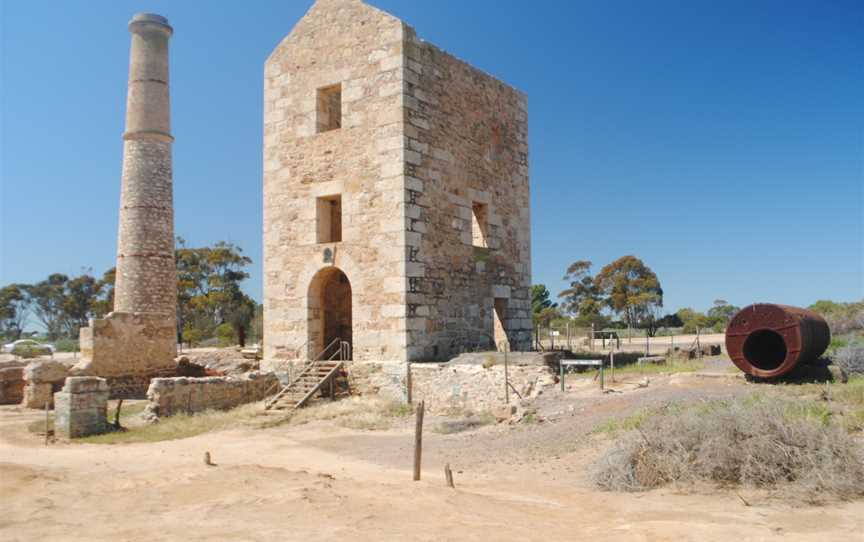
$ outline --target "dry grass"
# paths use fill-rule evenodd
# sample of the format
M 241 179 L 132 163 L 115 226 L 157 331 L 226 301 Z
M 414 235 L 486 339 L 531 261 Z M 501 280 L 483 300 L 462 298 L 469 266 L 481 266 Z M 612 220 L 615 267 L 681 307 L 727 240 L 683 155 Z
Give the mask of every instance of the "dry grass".
M 191 415 L 185 414 L 180 414 L 160 419 L 158 423 L 138 425 L 129 427 L 127 431 L 115 432 L 75 439 L 74 443 L 111 444 L 124 444 L 142 442 L 154 442 L 187 438 L 209 432 L 244 427 L 251 427 L 255 428 L 272 426 L 275 420 L 264 416 L 260 402 L 241 406 L 227 411 L 207 411 Z
M 849 499 L 864 496 L 864 451 L 854 437 L 833 419 L 831 409 L 822 402 L 793 398 L 783 398 L 756 395 L 743 399 L 685 407 L 673 405 L 640 417 L 630 424 L 634 428 L 595 465 L 594 480 L 600 488 L 619 491 L 640 491 L 668 485 L 693 486 L 700 482 L 711 482 L 724 487 L 748 487 L 772 490 L 781 496 L 813 503 L 830 498 Z
M 136 417 L 143 411 L 144 403 L 122 407 L 121 423 L 127 430 L 75 439 L 74 443 L 109 444 L 122 444 L 183 439 L 209 432 L 240 428 L 265 429 L 287 424 L 303 424 L 315 421 L 330 420 L 343 427 L 366 430 L 383 430 L 392 427 L 397 420 L 413 414 L 412 406 L 375 397 L 353 397 L 334 402 L 322 401 L 294 412 L 276 413 L 265 413 L 261 403 L 248 404 L 226 411 L 212 410 L 194 414 L 180 414 L 160 419 L 158 423 L 146 424 Z M 44 434 L 45 422 L 40 420 L 29 424 L 28 429 L 33 433 Z M 109 407 L 109 419 L 113 421 L 114 406 Z M 53 420 L 48 429 L 53 429 Z
M 410 416 L 413 412 L 413 406 L 372 396 L 352 397 L 333 402 L 322 402 L 295 412 L 291 419 L 291 424 L 302 424 L 316 421 L 331 420 L 342 427 L 365 430 L 383 430 L 391 428 L 397 420 Z

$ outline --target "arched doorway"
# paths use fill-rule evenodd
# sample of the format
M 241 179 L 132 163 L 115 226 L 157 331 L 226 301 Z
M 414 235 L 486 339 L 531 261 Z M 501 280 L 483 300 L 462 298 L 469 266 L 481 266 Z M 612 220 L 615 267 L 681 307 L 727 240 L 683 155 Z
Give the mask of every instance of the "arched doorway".
M 320 270 L 315 274 L 310 283 L 308 293 L 308 332 L 309 356 L 316 356 L 337 339 L 352 343 L 352 294 L 350 282 L 344 272 L 335 267 L 328 267 Z M 334 353 L 335 349 L 327 354 Z

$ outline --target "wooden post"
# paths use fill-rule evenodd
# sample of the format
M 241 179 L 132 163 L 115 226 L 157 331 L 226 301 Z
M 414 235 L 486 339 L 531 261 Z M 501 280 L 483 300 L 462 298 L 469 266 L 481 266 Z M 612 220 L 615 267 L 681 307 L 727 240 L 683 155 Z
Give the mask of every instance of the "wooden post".
M 650 330 L 646 329 L 646 356 L 650 356 L 650 338 L 649 331 Z
M 508 353 L 508 346 L 506 343 L 504 346 L 504 365 L 505 387 L 505 401 L 509 406 L 509 376 Z
M 572 349 L 571 344 L 570 321 L 569 323 L 569 319 L 566 323 L 566 331 L 567 349 L 570 350 Z
M 425 401 L 421 401 L 417 407 L 415 433 L 414 467 L 413 480 L 415 481 L 419 481 L 421 477 L 422 436 L 423 420 L 424 415 Z
M 407 403 L 412 405 L 413 396 L 412 398 L 413 393 L 412 390 L 413 384 L 411 367 L 411 363 L 408 361 L 406 372 L 407 370 L 406 380 L 407 394 L 406 392 L 407 398 Z
M 120 399 L 116 407 L 113 425 L 117 430 L 121 429 L 120 420 L 120 415 L 123 402 L 123 399 Z
M 450 467 L 449 463 L 447 463 L 444 468 L 446 481 L 448 487 L 453 488 L 455 488 L 452 471 Z
M 702 352 L 700 338 L 700 331 L 701 331 L 699 327 L 697 327 L 696 338 L 696 344 L 697 348 L 698 356 L 701 360 L 702 356 Z
M 601 359 L 599 373 L 600 387 L 601 391 L 604 390 L 604 363 L 602 359 L 601 357 Z
M 610 360 L 611 374 L 611 378 L 612 382 L 615 382 L 614 375 L 614 366 L 615 368 L 614 361 L 614 351 L 613 349 L 610 353 Z
M 590 335 L 590 351 L 592 351 L 593 353 L 594 347 L 594 323 L 591 324 Z
M 564 365 L 559 359 L 560 376 L 559 378 L 560 382 L 561 390 L 563 392 L 565 391 L 564 374 L 565 376 Z
M 48 446 L 49 442 L 49 402 L 46 401 L 45 406 L 45 446 Z

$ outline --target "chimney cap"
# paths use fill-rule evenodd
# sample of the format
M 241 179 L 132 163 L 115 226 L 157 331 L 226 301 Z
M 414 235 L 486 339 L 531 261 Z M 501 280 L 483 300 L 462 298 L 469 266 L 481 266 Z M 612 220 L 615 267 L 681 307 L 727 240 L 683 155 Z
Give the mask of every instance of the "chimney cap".
M 136 27 L 140 29 L 156 27 L 160 27 L 165 30 L 170 34 L 173 33 L 173 29 L 168 22 L 167 17 L 152 13 L 138 13 L 133 15 L 133 16 L 129 23 L 129 27 L 130 31 L 134 31 Z

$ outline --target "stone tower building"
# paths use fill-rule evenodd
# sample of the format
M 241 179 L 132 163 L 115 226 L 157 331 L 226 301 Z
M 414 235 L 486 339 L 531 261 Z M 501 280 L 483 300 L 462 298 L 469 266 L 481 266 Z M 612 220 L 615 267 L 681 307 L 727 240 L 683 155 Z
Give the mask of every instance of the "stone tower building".
M 530 229 L 526 95 L 420 39 L 409 25 L 358 0 L 318 0 L 268 58 L 265 66 L 264 159 L 264 250 L 265 360 L 270 363 L 313 356 L 337 337 L 352 342 L 355 361 L 418 361 L 448 359 L 461 351 L 509 343 L 512 350 L 527 349 L 530 343 Z
M 146 386 L 149 378 L 173 370 L 176 353 L 176 268 L 174 255 L 172 154 L 168 69 L 168 43 L 173 30 L 164 17 L 153 14 L 136 14 L 128 24 L 132 36 L 127 99 L 126 130 L 123 136 L 124 146 L 114 302 L 114 311 L 105 318 L 91 320 L 89 327 L 81 329 L 80 337 L 82 360 L 76 367 L 78 373 L 108 377 L 114 384 L 134 393 Z

